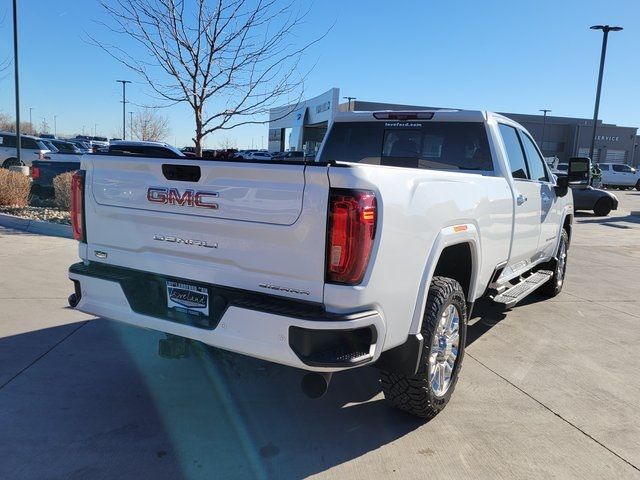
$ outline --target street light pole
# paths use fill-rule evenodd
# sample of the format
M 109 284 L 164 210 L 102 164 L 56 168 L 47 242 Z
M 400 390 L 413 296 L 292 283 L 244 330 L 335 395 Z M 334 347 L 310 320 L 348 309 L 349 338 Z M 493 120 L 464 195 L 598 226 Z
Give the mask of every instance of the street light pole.
M 541 143 L 540 148 L 544 155 L 544 143 L 545 139 L 546 119 L 547 113 L 553 111 L 549 109 L 540 109 L 539 111 L 543 112 L 543 125 Z
M 349 100 L 348 101 L 348 107 L 349 111 L 352 111 L 352 100 L 358 99 L 355 97 L 346 96 L 342 98 Z
M 57 137 L 57 115 L 54 115 L 54 136 Z
M 130 140 L 133 140 L 133 111 L 129 111 L 130 117 Z M 123 138 L 123 140 L 126 140 L 126 138 Z
M 122 113 L 123 113 L 122 134 L 122 140 L 126 140 L 126 85 L 127 83 L 131 83 L 131 81 L 125 80 L 116 80 L 116 82 L 122 83 L 122 92 L 123 96 L 122 101 L 123 108 Z
M 620 31 L 624 29 L 621 27 L 605 25 L 595 25 L 590 27 L 590 29 L 603 31 L 603 37 L 599 71 L 593 121 L 593 129 L 591 145 L 590 144 L 589 158 L 593 160 L 595 145 L 598 115 L 604 67 L 606 52 L 609 31 Z
M 29 120 L 30 130 L 30 134 L 33 134 L 34 132 L 32 121 L 32 110 L 34 109 L 33 107 L 29 107 Z
M 16 154 L 18 165 L 22 165 L 21 158 L 21 142 L 20 119 L 19 85 L 19 72 L 18 51 L 17 8 L 17 0 L 13 0 L 13 29 L 14 51 L 14 71 L 15 93 L 16 117 Z

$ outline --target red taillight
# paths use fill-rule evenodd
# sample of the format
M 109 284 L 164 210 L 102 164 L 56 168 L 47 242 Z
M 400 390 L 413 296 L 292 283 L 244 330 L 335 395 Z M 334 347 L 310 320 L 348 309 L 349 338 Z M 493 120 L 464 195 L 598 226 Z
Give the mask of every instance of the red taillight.
M 72 177 L 71 188 L 71 215 L 73 238 L 81 242 L 86 242 L 86 236 L 84 220 L 84 171 L 80 170 L 74 173 Z
M 39 179 L 40 175 L 40 171 L 39 167 L 36 166 L 31 168 L 31 176 L 33 180 L 35 180 Z
M 331 189 L 329 204 L 327 260 L 327 272 L 326 276 L 328 282 L 354 285 L 361 282 L 365 273 L 371 253 L 375 237 L 377 213 L 375 196 L 373 192 L 368 191 L 337 189 Z

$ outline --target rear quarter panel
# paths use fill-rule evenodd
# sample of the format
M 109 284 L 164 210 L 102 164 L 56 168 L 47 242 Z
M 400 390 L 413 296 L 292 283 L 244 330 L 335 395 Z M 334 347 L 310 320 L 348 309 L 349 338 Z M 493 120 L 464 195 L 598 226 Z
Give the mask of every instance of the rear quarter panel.
M 419 329 L 428 285 L 441 250 L 449 244 L 467 242 L 472 246 L 474 278 L 469 295 L 471 301 L 483 294 L 497 265 L 507 260 L 511 238 L 513 203 L 511 191 L 506 179 L 498 176 L 485 176 L 478 174 L 413 169 L 383 166 L 350 164 L 349 167 L 330 167 L 329 174 L 331 187 L 369 189 L 376 193 L 378 204 L 378 220 L 374 250 L 365 278 L 361 285 L 352 287 L 329 284 L 325 286 L 325 303 L 329 311 L 347 311 L 357 305 L 375 308 L 381 312 L 387 327 L 384 350 L 405 342 L 408 333 L 416 333 Z M 450 228 L 456 225 L 467 225 L 466 230 L 456 233 Z

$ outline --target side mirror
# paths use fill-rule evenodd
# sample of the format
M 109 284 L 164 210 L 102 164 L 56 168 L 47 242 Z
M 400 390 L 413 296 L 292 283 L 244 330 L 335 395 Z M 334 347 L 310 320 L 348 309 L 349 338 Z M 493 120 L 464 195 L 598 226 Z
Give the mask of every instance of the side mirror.
M 556 179 L 556 185 L 553 187 L 557 197 L 563 197 L 568 194 L 569 184 L 569 180 L 568 176 L 558 176 Z
M 568 171 L 567 176 L 569 183 L 586 184 L 587 186 L 590 182 L 591 174 L 591 160 L 587 157 L 570 157 L 569 162 Z

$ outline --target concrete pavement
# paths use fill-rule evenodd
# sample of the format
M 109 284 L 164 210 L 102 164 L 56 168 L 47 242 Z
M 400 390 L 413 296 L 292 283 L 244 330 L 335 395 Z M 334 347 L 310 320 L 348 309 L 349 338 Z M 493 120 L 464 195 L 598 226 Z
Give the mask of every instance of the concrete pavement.
M 386 406 L 377 385 L 375 369 L 363 369 L 336 375 L 326 398 L 312 402 L 298 391 L 299 371 L 220 351 L 196 346 L 190 359 L 167 360 L 157 356 L 158 333 L 91 318 L 65 307 L 71 288 L 65 268 L 76 259 L 76 245 L 71 240 L 33 235 L 7 229 L 0 232 L 0 479 L 201 478 L 424 478 L 445 479 L 582 478 L 640 478 L 640 354 L 640 298 L 636 273 L 640 267 L 640 218 L 628 215 L 631 210 L 640 210 L 640 192 L 619 193 L 620 209 L 604 220 L 585 214 L 577 218 L 564 293 L 549 302 L 533 298 L 505 314 L 480 304 L 470 325 L 467 356 L 453 400 L 444 412 L 426 425 Z

